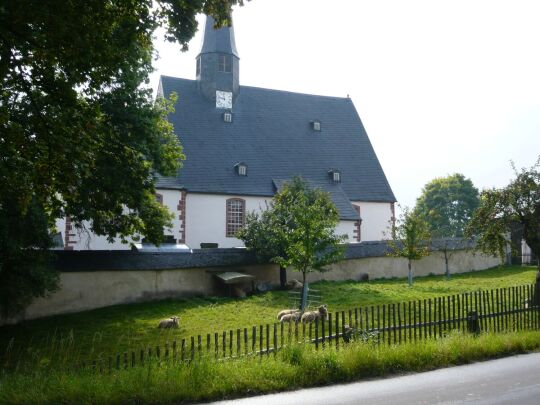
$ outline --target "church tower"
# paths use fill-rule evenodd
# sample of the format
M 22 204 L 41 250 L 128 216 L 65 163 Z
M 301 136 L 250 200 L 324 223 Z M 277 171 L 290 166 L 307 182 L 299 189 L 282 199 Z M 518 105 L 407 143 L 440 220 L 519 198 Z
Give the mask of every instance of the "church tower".
M 202 48 L 196 59 L 196 76 L 200 90 L 204 96 L 216 103 L 216 108 L 225 109 L 230 109 L 239 92 L 239 58 L 235 43 L 234 30 L 232 26 L 218 29 L 214 29 L 215 20 L 211 16 L 207 16 L 206 21 Z

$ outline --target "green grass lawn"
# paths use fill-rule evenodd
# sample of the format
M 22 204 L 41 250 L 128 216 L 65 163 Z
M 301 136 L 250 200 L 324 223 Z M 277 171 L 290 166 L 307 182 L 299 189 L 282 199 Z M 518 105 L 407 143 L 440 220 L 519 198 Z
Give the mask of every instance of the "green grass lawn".
M 45 351 L 63 351 L 67 345 L 71 354 L 76 352 L 87 358 L 102 354 L 108 355 L 127 350 L 134 350 L 196 335 L 217 332 L 275 322 L 277 312 L 289 306 L 288 293 L 284 291 L 274 291 L 239 299 L 211 297 L 170 300 L 148 303 L 116 306 L 73 314 L 28 321 L 18 325 L 0 327 L 0 359 L 9 359 L 12 365 L 14 360 L 31 358 L 40 359 Z M 367 282 L 344 281 L 340 282 L 320 282 L 310 285 L 321 291 L 323 300 L 331 312 L 359 307 L 438 297 L 483 289 L 492 289 L 534 283 L 536 267 L 511 266 L 452 276 L 450 281 L 441 276 L 430 276 L 416 279 L 413 287 L 407 287 L 407 279 L 374 280 Z M 173 315 L 180 316 L 180 328 L 173 330 L 156 329 L 159 319 Z
M 315 351 L 313 346 L 295 345 L 284 348 L 275 356 L 245 357 L 231 361 L 217 362 L 205 359 L 182 365 L 175 363 L 149 363 L 144 367 L 114 371 L 110 374 L 93 373 L 89 370 L 58 370 L 47 367 L 37 367 L 30 373 L 0 373 L 0 403 L 17 404 L 58 403 L 83 404 L 131 404 L 151 403 L 175 404 L 224 399 L 337 383 L 341 383 L 410 372 L 416 372 L 533 351 L 540 350 L 540 330 L 494 334 L 486 333 L 476 337 L 467 333 L 453 333 L 441 340 L 427 340 L 419 344 L 409 343 L 393 346 L 384 345 L 377 346 L 367 343 L 352 343 L 339 349 L 331 348 Z

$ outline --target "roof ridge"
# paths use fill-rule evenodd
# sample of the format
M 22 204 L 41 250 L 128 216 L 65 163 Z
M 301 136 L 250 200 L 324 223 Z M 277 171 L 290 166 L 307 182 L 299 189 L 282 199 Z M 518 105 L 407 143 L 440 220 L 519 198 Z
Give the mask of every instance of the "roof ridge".
M 332 96 L 316 94 L 302 92 L 298 92 L 276 89 L 272 89 L 264 87 L 252 86 L 241 85 L 240 87 L 243 88 L 247 88 L 261 90 L 265 90 L 274 92 L 291 94 L 308 96 L 313 97 L 322 98 L 333 99 L 346 100 L 350 100 L 350 98 L 348 97 L 344 97 Z
M 340 100 L 348 100 L 353 101 L 348 97 L 344 97 L 323 95 L 310 93 L 289 91 L 288 90 L 274 89 L 264 87 L 254 86 L 240 85 L 240 89 L 249 89 L 262 90 L 279 93 L 286 94 L 291 94 L 312 97 L 329 99 Z M 160 75 L 160 78 L 167 78 L 172 79 L 192 82 L 196 82 L 196 79 L 189 79 L 172 76 L 166 75 Z

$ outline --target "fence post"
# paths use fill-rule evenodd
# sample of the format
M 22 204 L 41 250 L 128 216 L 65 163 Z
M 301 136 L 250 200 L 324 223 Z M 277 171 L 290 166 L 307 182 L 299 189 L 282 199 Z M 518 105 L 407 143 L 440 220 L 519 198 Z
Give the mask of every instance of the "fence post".
M 468 313 L 467 322 L 468 328 L 468 332 L 476 335 L 480 333 L 480 329 L 478 312 L 474 311 L 469 311 Z
M 535 329 L 540 329 L 540 269 L 536 274 L 536 284 L 534 285 L 533 300 L 533 305 L 536 306 L 536 318 L 534 322 Z
M 536 275 L 536 279 L 534 297 L 534 304 L 536 304 L 536 306 L 540 307 L 540 270 L 539 270 Z

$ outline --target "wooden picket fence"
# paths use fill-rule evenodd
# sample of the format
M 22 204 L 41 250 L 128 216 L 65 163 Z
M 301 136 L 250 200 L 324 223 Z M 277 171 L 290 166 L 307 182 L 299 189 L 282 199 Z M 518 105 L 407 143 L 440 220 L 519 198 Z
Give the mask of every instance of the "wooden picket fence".
M 420 342 L 427 339 L 440 339 L 452 331 L 465 331 L 471 333 L 540 330 L 540 281 L 534 285 L 527 285 L 468 293 L 414 301 L 356 308 L 329 314 L 327 320 L 310 323 L 274 323 L 200 335 L 140 350 L 121 353 L 105 358 L 100 358 L 81 364 L 83 368 L 90 367 L 96 371 L 103 373 L 145 365 L 155 362 L 172 361 L 180 364 L 198 360 L 204 357 L 218 360 L 227 360 L 248 356 L 266 356 L 275 355 L 282 348 L 292 344 L 312 344 L 316 349 L 331 347 L 338 349 L 352 341 L 363 341 L 378 345 L 394 345 L 406 342 Z

